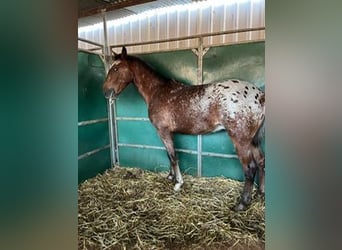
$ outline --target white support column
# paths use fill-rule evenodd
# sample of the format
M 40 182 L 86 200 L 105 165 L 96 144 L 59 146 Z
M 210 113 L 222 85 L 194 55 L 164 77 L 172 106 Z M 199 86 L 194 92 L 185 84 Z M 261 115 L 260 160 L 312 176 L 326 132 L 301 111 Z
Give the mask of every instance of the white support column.
M 191 50 L 196 54 L 198 59 L 197 74 L 197 83 L 195 84 L 199 85 L 203 84 L 203 57 L 205 54 L 209 49 L 210 48 L 203 48 L 203 38 L 201 37 L 200 36 L 198 41 L 199 43 L 199 47 L 196 49 Z M 197 138 L 197 176 L 202 176 L 202 135 L 198 135 Z
M 111 163 L 112 167 L 119 163 L 118 153 L 117 132 L 116 116 L 115 99 L 111 97 L 107 101 L 108 123 L 109 132 L 110 150 Z M 110 68 L 112 60 L 111 50 L 109 45 L 108 44 L 107 27 L 106 12 L 104 11 L 102 12 L 103 18 L 104 40 L 104 44 L 103 49 L 105 70 L 106 74 L 107 74 Z

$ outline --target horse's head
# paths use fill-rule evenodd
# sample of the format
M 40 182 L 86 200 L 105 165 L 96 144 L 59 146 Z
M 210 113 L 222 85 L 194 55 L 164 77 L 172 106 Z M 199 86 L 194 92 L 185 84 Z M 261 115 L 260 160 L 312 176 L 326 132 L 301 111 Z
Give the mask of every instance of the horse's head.
M 121 54 L 116 55 L 113 63 L 108 73 L 103 86 L 103 91 L 106 98 L 114 97 L 115 96 L 119 95 L 122 91 L 129 83 L 133 81 L 133 75 L 128 64 L 127 56 L 127 52 L 125 47 L 123 47 L 122 50 Z

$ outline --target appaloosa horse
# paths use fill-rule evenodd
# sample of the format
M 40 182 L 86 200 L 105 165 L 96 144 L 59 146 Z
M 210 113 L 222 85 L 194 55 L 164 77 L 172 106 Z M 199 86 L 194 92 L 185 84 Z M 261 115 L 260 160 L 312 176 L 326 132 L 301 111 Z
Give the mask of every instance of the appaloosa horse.
M 244 189 L 235 210 L 244 210 L 251 202 L 254 179 L 257 171 L 259 171 L 259 177 L 258 194 L 264 196 L 264 170 L 265 164 L 264 155 L 260 148 L 260 142 L 263 135 L 265 115 L 265 94 L 253 84 L 238 80 L 228 80 L 210 84 L 191 86 L 183 84 L 174 80 L 167 79 L 159 75 L 149 66 L 139 58 L 128 55 L 124 46 L 120 55 L 115 55 L 114 61 L 105 80 L 103 87 L 105 97 L 110 98 L 119 95 L 128 84 L 133 82 L 144 99 L 148 107 L 149 119 L 156 128 L 166 148 L 170 162 L 170 172 L 168 176 L 169 180 L 175 180 L 174 190 L 178 191 L 184 182 L 178 164 L 173 142 L 173 133 L 192 134 L 203 134 L 216 131 L 222 128 L 226 129 L 233 142 L 238 156 L 242 165 L 245 177 Z

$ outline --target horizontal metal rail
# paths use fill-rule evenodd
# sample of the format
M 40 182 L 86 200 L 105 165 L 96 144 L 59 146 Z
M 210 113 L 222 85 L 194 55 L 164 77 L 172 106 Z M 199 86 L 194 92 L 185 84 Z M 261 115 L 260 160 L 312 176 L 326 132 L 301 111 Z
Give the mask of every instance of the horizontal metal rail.
M 121 147 L 127 147 L 144 149 L 148 149 L 161 150 L 166 151 L 165 147 L 148 145 L 140 144 L 134 144 L 122 143 L 118 143 L 118 146 Z M 237 158 L 239 157 L 235 154 L 226 154 L 207 152 L 202 152 L 201 154 L 202 156 L 206 156 L 222 158 Z M 184 153 L 197 155 L 199 151 L 183 149 L 176 148 L 175 151 Z
M 133 46 L 145 45 L 158 43 L 162 43 L 179 41 L 184 40 L 197 39 L 202 37 L 206 37 L 224 35 L 239 33 L 248 32 L 258 31 L 265 30 L 265 27 L 259 27 L 255 28 L 249 28 L 241 29 L 226 31 L 207 33 L 194 35 L 181 37 L 175 38 L 163 39 L 152 41 L 141 42 L 133 43 L 128 43 L 113 45 L 110 46 L 111 49 L 114 48 L 126 46 L 126 47 Z
M 110 144 L 104 146 L 91 151 L 90 151 L 78 156 L 78 160 L 81 160 L 82 159 L 90 156 L 104 150 L 108 148 L 110 148 Z
M 102 119 L 97 119 L 84 121 L 78 122 L 78 126 L 83 126 L 93 124 L 100 123 L 108 121 L 108 118 L 100 118 Z
M 223 154 L 219 153 L 207 152 L 202 152 L 202 156 L 216 157 L 221 158 L 234 158 L 238 159 L 238 156 L 235 154 Z
M 91 54 L 97 55 L 101 57 L 103 57 L 102 49 L 99 48 L 98 50 L 101 50 L 101 52 L 95 52 L 94 50 L 90 49 L 88 49 L 78 48 L 78 52 L 85 52 Z
M 122 143 L 118 143 L 118 146 L 121 147 L 128 147 L 135 148 L 148 149 L 165 150 L 167 150 L 163 147 L 159 146 L 146 145 L 140 144 L 132 144 Z
M 115 119 L 119 121 L 150 121 L 149 118 L 143 117 L 116 117 Z
M 101 50 L 102 53 L 102 48 L 99 48 L 95 47 L 93 48 L 89 48 L 88 50 L 93 52 L 98 50 Z M 97 52 L 95 52 L 95 53 L 96 53 Z
M 104 46 L 102 44 L 89 40 L 82 38 L 78 37 L 78 40 L 82 42 L 88 43 L 102 48 Z
M 114 48 L 126 46 L 126 47 L 133 46 L 146 45 L 159 43 L 174 42 L 178 41 L 185 40 L 197 39 L 201 37 L 207 37 L 232 34 L 238 33 L 249 32 L 260 31 L 265 30 L 265 27 L 257 27 L 255 28 L 249 28 L 233 30 L 217 32 L 200 34 L 175 38 L 163 39 L 152 41 L 141 42 L 135 43 L 128 43 L 113 45 L 109 46 L 111 51 Z M 82 51 L 87 51 L 91 52 L 97 50 L 103 50 L 103 45 L 99 43 L 89 40 L 82 38 L 78 38 L 78 40 L 87 43 L 92 44 L 96 46 L 99 46 L 101 48 L 78 49 Z M 252 40 L 248 40 L 243 42 L 239 42 L 239 44 L 242 43 L 249 42 L 253 42 Z M 165 50 L 159 51 L 157 52 L 168 51 L 170 50 Z M 196 47 L 190 47 L 192 48 L 196 48 L 199 46 L 194 46 Z M 215 45 L 211 45 L 211 47 L 215 47 Z M 96 53 L 92 52 L 95 54 L 99 54 L 101 53 Z M 260 39 L 256 41 L 261 41 Z M 220 45 L 216 45 L 218 46 L 222 45 L 221 43 Z M 178 49 L 174 49 L 172 50 L 176 50 Z

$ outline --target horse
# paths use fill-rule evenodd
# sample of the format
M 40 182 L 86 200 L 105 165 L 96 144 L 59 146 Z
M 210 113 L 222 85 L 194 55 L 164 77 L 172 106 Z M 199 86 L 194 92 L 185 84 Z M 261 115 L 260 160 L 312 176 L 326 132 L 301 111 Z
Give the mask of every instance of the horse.
M 113 55 L 113 62 L 103 83 L 103 90 L 105 98 L 116 98 L 132 81 L 148 107 L 148 115 L 151 122 L 155 127 L 161 139 L 165 146 L 170 163 L 170 171 L 167 178 L 175 182 L 174 191 L 180 191 L 183 181 L 174 147 L 173 138 L 173 133 L 190 134 L 205 134 L 225 128 L 233 143 L 244 172 L 244 187 L 238 202 L 234 209 L 239 212 L 244 210 L 251 204 L 255 176 L 258 171 L 259 181 L 257 195 L 264 197 L 264 186 L 265 158 L 260 146 L 264 133 L 265 109 L 265 93 L 254 84 L 236 79 L 232 79 L 208 84 L 196 85 L 187 85 L 172 79 L 168 79 L 160 75 L 149 65 L 137 57 L 127 54 L 127 49 L 123 47 L 121 53 Z

